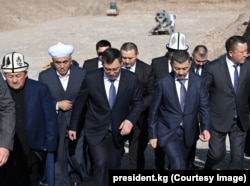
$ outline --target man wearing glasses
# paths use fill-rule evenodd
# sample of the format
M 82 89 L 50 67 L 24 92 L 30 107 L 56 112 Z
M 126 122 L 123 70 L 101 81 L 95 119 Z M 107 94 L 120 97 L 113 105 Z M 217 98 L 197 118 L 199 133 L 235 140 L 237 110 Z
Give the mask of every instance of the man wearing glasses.
M 102 55 L 103 68 L 87 73 L 73 107 L 69 131 L 69 137 L 71 141 L 75 140 L 77 135 L 76 131 L 80 118 L 84 116 L 85 118 L 84 124 L 89 151 L 94 163 L 93 172 L 99 186 L 108 186 L 108 170 L 119 169 L 121 164 L 121 160 L 124 153 L 124 142 L 128 139 L 128 135 L 131 131 L 134 125 L 140 116 L 142 101 L 142 97 L 138 80 L 136 74 L 130 72 L 121 68 L 122 64 L 120 50 L 113 48 L 107 48 Z
M 111 43 L 109 41 L 105 40 L 101 40 L 96 43 L 96 49 L 97 57 L 85 60 L 83 66 L 84 69 L 88 71 L 90 70 L 94 70 L 102 67 L 102 55 L 105 49 L 109 48 L 111 47 Z

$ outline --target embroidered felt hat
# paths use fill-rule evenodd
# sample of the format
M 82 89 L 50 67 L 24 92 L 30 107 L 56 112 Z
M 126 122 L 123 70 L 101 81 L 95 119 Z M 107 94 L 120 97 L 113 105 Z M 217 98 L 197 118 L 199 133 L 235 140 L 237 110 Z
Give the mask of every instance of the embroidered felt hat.
M 3 59 L 1 67 L 2 71 L 6 73 L 12 73 L 26 71 L 28 70 L 29 65 L 28 63 L 24 61 L 24 55 L 20 53 L 16 52 L 12 52 L 7 54 L 3 57 Z
M 189 46 L 187 45 L 186 44 L 186 39 L 184 34 L 179 32 L 177 32 L 173 33 L 170 37 L 169 42 L 166 46 L 167 49 L 178 50 L 188 50 Z

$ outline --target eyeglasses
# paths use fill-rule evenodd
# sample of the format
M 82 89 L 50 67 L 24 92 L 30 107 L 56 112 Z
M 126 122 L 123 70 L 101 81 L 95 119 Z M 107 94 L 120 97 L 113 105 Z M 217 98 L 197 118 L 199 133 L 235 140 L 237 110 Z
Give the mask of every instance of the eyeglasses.
M 112 69 L 104 67 L 103 68 L 106 73 L 111 73 L 112 70 L 114 73 L 120 72 L 119 71 L 121 67 L 114 68 Z

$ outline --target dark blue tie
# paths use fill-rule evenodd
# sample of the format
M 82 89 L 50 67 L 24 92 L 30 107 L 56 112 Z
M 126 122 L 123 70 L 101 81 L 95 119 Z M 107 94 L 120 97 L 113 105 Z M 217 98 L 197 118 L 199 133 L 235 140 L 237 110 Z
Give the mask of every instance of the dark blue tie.
M 125 67 L 126 70 L 130 71 L 131 69 L 131 67 Z
M 235 94 L 237 92 L 238 84 L 238 77 L 239 79 L 238 74 L 238 64 L 235 64 L 234 67 L 235 68 L 234 73 L 234 88 Z
M 178 81 L 179 81 L 181 86 L 180 91 L 180 103 L 182 111 L 184 111 L 186 96 L 186 89 L 184 85 L 186 80 L 187 79 L 178 79 Z
M 110 108 L 113 108 L 114 102 L 115 104 L 116 94 L 116 89 L 114 85 L 114 81 L 116 80 L 108 80 L 112 83 L 111 84 L 109 91 L 109 102 Z
M 236 93 L 237 92 L 238 84 L 238 77 L 239 79 L 238 72 L 238 64 L 234 64 L 234 69 L 235 67 L 234 74 L 234 92 Z M 234 116 L 232 116 L 236 119 L 238 116 L 236 107 L 234 111 Z

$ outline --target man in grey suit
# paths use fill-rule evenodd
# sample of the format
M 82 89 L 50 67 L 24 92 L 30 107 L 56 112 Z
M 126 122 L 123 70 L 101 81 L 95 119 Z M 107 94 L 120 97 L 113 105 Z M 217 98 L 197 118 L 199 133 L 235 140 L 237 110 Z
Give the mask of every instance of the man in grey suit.
M 225 43 L 226 54 L 207 64 L 203 70 L 203 75 L 205 78 L 209 91 L 210 108 L 211 112 L 210 116 L 211 126 L 211 138 L 209 142 L 209 148 L 204 169 L 216 169 L 216 165 L 224 159 L 226 151 L 226 137 L 229 136 L 231 158 L 228 169 L 243 169 L 242 165 L 244 156 L 244 148 L 246 132 L 249 127 L 249 112 L 250 72 L 250 61 L 246 60 L 248 52 L 247 41 L 243 36 L 235 36 L 229 37 Z
M 94 175 L 97 181 L 97 186 L 109 186 L 108 180 L 109 180 L 108 170 L 113 169 L 119 169 L 124 151 L 124 143 L 128 138 L 128 136 L 140 115 L 142 97 L 138 80 L 136 75 L 122 68 L 122 64 L 120 50 L 113 48 L 109 48 L 104 51 L 102 58 L 103 62 L 103 68 L 89 72 L 83 82 L 78 95 L 73 105 L 73 109 L 70 124 L 69 137 L 72 141 L 76 139 L 76 131 L 78 123 L 81 117 L 85 116 L 84 128 L 89 149 L 94 164 L 93 169 Z
M 15 104 L 11 96 L 8 88 L 6 83 L 3 78 L 2 74 L 0 74 L 0 124 L 0 167 L 4 165 L 7 161 L 9 156 L 9 151 L 13 149 L 14 138 L 15 128 Z
M 175 51 L 171 58 L 171 64 L 173 71 L 169 74 L 166 75 L 161 78 L 157 79 L 156 86 L 153 94 L 151 108 L 150 106 L 149 121 L 149 142 L 154 149 L 158 145 L 162 147 L 166 155 L 171 163 L 169 168 L 173 170 L 183 170 L 187 169 L 187 164 L 188 156 L 199 135 L 200 140 L 205 142 L 209 140 L 210 136 L 209 130 L 210 126 L 209 121 L 209 116 L 208 93 L 204 79 L 189 71 L 191 63 L 190 61 L 190 57 L 187 51 Z M 198 113 L 200 117 L 200 127 L 197 121 Z M 185 91 L 183 94 L 181 90 Z M 196 131 L 201 131 L 200 133 Z
M 96 43 L 96 49 L 97 57 L 85 60 L 83 66 L 83 68 L 87 71 L 94 70 L 102 67 L 102 55 L 105 49 L 106 49 L 111 47 L 111 43 L 107 40 L 101 40 Z
M 86 71 L 78 66 L 72 64 L 72 54 L 74 50 L 73 45 L 66 45 L 62 43 L 59 43 L 49 47 L 48 52 L 52 59 L 52 66 L 46 70 L 39 73 L 38 80 L 48 85 L 54 102 L 54 108 L 56 108 L 57 112 L 59 127 L 59 145 L 57 153 L 55 172 L 56 180 L 55 184 L 61 186 L 76 185 L 81 182 L 86 178 L 88 173 L 86 163 L 86 143 L 84 139 L 84 132 L 82 129 L 82 125 L 79 125 L 78 131 L 79 131 L 78 141 L 70 142 L 68 138 L 68 129 L 72 110 L 72 106 L 79 90 L 80 90 L 80 86 L 85 76 Z
M 139 52 L 137 46 L 131 42 L 127 42 L 122 45 L 120 49 L 122 57 L 123 68 L 135 73 L 137 76 L 139 81 L 142 94 L 142 100 L 143 105 L 141 114 L 139 119 L 134 126 L 129 139 L 129 169 L 144 169 L 145 165 L 145 157 L 144 152 L 147 147 L 148 141 L 148 134 L 147 129 L 148 121 L 149 107 L 151 103 L 152 95 L 154 88 L 154 76 L 152 71 L 152 67 L 138 58 Z

